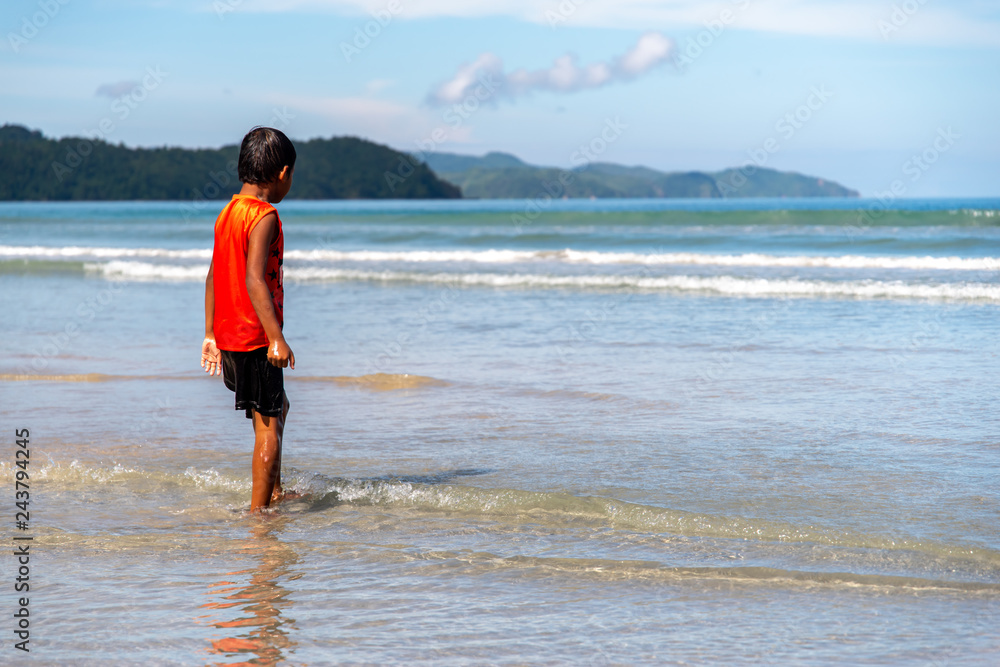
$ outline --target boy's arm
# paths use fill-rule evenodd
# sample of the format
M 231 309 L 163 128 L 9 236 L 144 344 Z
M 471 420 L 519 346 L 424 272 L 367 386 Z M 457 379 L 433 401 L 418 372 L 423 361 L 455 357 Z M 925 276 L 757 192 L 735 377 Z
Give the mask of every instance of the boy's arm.
M 250 234 L 246 270 L 246 287 L 252 304 L 270 342 L 267 353 L 268 361 L 273 365 L 283 368 L 289 366 L 294 370 L 294 355 L 284 338 L 274 310 L 270 294 L 265 279 L 265 272 L 270 244 L 276 236 L 278 220 L 276 214 L 272 212 L 266 215 L 255 227 Z
M 203 342 L 201 365 L 209 375 L 222 375 L 221 356 L 216 344 L 214 333 L 214 286 L 213 282 L 214 268 L 214 259 L 210 265 L 206 280 L 205 303 L 205 338 Z

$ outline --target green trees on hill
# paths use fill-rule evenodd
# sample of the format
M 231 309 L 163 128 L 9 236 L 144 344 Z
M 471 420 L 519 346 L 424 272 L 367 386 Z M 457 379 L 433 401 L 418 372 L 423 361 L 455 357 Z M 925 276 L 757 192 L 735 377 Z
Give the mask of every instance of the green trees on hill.
M 438 178 L 428 166 L 385 146 L 355 137 L 339 137 L 328 139 L 317 139 L 296 143 L 297 160 L 291 196 L 304 199 L 452 198 L 459 198 L 463 195 L 458 187 Z
M 542 196 L 577 198 L 665 198 L 776 197 L 858 197 L 857 192 L 832 181 L 791 172 L 782 172 L 753 165 L 716 172 L 662 172 L 645 167 L 630 167 L 614 164 L 596 162 L 568 170 L 530 165 L 509 154 L 492 153 L 479 157 L 442 153 L 425 153 L 427 164 L 445 179 L 460 186 L 465 197 L 478 198 L 534 198 Z
M 296 142 L 297 161 L 291 199 L 462 198 L 533 198 L 542 196 L 577 198 L 637 197 L 642 198 L 791 197 L 856 197 L 859 193 L 829 180 L 752 166 L 718 172 L 661 172 L 648 168 L 596 163 L 569 170 L 529 165 L 510 154 L 492 153 L 479 157 L 446 153 L 423 153 L 426 163 L 382 145 L 352 136 Z M 194 203 L 228 198 L 240 188 L 236 170 L 238 146 L 232 145 L 216 149 L 134 148 L 78 137 L 53 140 L 19 125 L 0 126 L 0 200 L 185 200 Z
M 182 200 L 227 199 L 240 189 L 235 167 L 239 146 L 233 145 L 217 149 L 131 148 L 102 141 L 76 137 L 53 140 L 21 126 L 7 125 L 0 127 L 0 200 Z M 288 197 L 304 199 L 414 198 L 461 198 L 460 188 L 439 179 L 424 163 L 407 164 L 404 177 L 397 176 L 404 154 L 354 136 L 296 142 L 297 158 L 294 187 Z

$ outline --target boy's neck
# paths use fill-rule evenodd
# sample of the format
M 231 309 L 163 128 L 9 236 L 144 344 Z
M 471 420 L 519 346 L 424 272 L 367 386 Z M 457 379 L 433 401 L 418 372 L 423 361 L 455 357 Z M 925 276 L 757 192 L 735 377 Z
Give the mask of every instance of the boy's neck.
M 271 204 L 271 199 L 275 189 L 275 184 L 261 184 L 243 183 L 239 195 L 242 196 L 252 196 Z

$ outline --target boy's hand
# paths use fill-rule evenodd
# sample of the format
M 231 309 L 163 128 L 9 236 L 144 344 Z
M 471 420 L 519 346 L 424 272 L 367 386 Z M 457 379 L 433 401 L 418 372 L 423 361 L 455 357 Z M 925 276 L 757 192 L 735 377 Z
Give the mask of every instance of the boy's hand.
M 268 347 L 267 358 L 272 365 L 283 368 L 290 366 L 293 370 L 295 362 L 294 354 L 282 337 L 272 342 Z
M 221 354 L 217 346 L 214 338 L 206 337 L 203 342 L 201 360 L 201 366 L 210 376 L 215 375 L 222 375 L 221 360 Z

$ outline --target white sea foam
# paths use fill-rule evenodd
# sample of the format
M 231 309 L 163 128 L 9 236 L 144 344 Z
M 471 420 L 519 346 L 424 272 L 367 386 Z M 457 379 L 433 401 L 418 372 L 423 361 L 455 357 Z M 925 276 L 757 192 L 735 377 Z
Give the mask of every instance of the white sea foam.
M 85 263 L 84 268 L 89 272 L 98 273 L 107 278 L 144 281 L 186 281 L 197 280 L 204 281 L 207 275 L 208 265 L 184 265 L 156 264 L 132 261 L 112 261 L 104 263 Z
M 674 253 L 652 254 L 573 251 L 566 250 L 565 254 L 567 261 L 598 264 L 693 265 L 783 267 L 803 267 L 901 269 L 964 270 L 1000 270 L 1000 258 L 977 258 L 914 256 L 891 257 L 850 255 L 832 256 L 780 256 L 752 253 L 736 255 L 722 255 L 691 253 Z
M 0 256 L 22 258 L 80 259 L 95 258 L 107 259 L 132 257 L 137 258 L 205 259 L 210 259 L 212 255 L 212 249 L 185 249 L 175 250 L 156 248 L 127 248 L 64 246 L 57 247 L 35 246 L 10 246 L 0 245 Z
M 873 280 L 816 280 L 751 278 L 731 276 L 658 276 L 597 274 L 579 275 L 562 275 L 519 273 L 471 273 L 396 271 L 369 271 L 349 269 L 299 267 L 286 270 L 286 281 L 328 282 L 349 281 L 438 284 L 465 287 L 522 288 L 615 289 L 713 294 L 726 296 L 887 298 L 892 299 L 944 299 L 1000 301 L 1000 285 L 970 282 L 927 283 Z M 130 280 L 203 280 L 208 268 L 204 266 L 178 266 L 129 261 L 85 264 L 87 269 L 111 278 Z
M 452 251 L 346 251 L 328 250 L 286 251 L 285 257 L 292 260 L 319 261 L 386 262 L 439 263 L 459 262 L 480 263 L 494 263 L 498 264 L 527 262 L 536 260 L 557 258 L 558 253 L 539 251 L 490 249 L 479 251 L 456 250 Z
M 693 253 L 661 253 L 657 254 L 566 250 L 554 251 L 487 250 L 483 251 L 338 251 L 328 250 L 290 251 L 286 253 L 286 258 L 313 261 L 435 262 L 514 263 L 540 261 L 604 265 L 616 264 L 790 267 L 804 267 L 956 270 L 1000 270 L 1000 258 L 975 258 L 918 256 L 888 257 L 850 255 L 836 256 L 779 256 L 753 253 L 736 255 Z
M 498 264 L 524 263 L 540 261 L 562 263 L 604 265 L 677 265 L 834 268 L 857 269 L 955 270 L 1000 271 L 1000 257 L 965 258 L 961 257 L 836 255 L 832 256 L 785 256 L 754 253 L 738 254 L 678 253 L 641 253 L 564 250 L 551 251 L 533 250 L 491 250 L 361 251 L 345 251 L 325 249 L 287 250 L 284 258 L 296 261 L 329 262 L 473 263 Z M 211 249 L 182 249 L 86 247 L 0 246 L 0 256 L 24 258 L 70 258 L 121 259 L 130 258 L 211 259 Z

